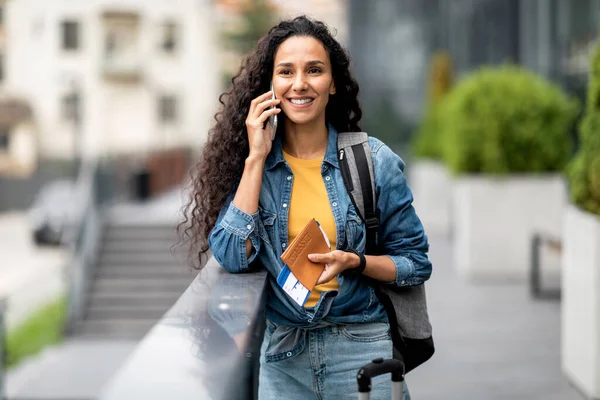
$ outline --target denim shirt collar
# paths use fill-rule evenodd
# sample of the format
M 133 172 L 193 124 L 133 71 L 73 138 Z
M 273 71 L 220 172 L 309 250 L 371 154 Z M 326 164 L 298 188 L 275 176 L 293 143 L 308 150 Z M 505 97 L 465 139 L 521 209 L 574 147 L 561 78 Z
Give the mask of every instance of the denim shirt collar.
M 324 158 L 324 163 L 327 163 L 334 167 L 339 169 L 339 165 L 337 157 L 337 143 L 338 133 L 332 124 L 328 124 L 328 142 L 326 152 Z M 265 164 L 265 169 L 270 170 L 274 168 L 281 163 L 285 162 L 283 152 L 282 135 L 277 135 L 274 140 L 272 149 L 267 158 Z

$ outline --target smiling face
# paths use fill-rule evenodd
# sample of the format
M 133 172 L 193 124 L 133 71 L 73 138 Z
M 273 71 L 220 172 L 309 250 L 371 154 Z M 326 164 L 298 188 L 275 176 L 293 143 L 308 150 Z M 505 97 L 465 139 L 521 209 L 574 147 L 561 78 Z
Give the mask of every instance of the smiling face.
M 302 36 L 294 36 L 284 41 L 279 47 L 275 55 L 273 78 L 273 87 L 276 97 L 281 100 L 279 106 L 291 122 L 300 125 L 319 123 L 325 123 L 325 109 L 329 100 L 329 96 L 335 94 L 335 88 L 333 80 L 331 64 L 327 53 L 321 42 L 312 37 Z

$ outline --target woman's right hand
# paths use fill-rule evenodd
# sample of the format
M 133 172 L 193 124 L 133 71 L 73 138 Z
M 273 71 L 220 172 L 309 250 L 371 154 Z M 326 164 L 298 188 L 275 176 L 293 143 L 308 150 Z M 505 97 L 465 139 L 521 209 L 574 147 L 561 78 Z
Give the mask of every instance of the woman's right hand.
M 280 104 L 280 99 L 271 99 L 272 95 L 270 91 L 252 100 L 246 121 L 246 125 L 248 134 L 249 148 L 249 157 L 255 157 L 266 158 L 272 148 L 271 133 L 271 128 L 268 122 L 263 130 L 265 123 L 270 116 L 278 113 L 282 110 L 274 106 Z M 272 106 L 275 108 L 269 109 Z

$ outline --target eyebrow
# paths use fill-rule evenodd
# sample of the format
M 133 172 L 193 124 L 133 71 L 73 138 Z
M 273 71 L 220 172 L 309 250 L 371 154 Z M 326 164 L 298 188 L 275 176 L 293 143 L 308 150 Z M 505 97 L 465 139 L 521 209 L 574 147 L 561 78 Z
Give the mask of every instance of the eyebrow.
M 315 65 L 319 65 L 319 64 L 324 66 L 327 65 L 323 62 L 319 60 L 317 60 L 307 61 L 306 65 L 311 66 Z M 292 63 L 288 62 L 283 62 L 279 64 L 278 63 L 277 67 L 292 67 L 293 65 Z

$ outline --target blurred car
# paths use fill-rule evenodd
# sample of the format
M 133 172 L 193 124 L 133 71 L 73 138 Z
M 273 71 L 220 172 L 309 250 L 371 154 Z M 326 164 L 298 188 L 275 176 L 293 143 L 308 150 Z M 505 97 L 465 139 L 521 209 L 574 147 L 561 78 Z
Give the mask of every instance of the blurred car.
M 39 245 L 61 245 L 65 229 L 71 222 L 73 213 L 75 188 L 74 182 L 67 180 L 56 180 L 43 185 L 37 194 L 31 207 L 28 216 L 33 235 L 34 242 Z

